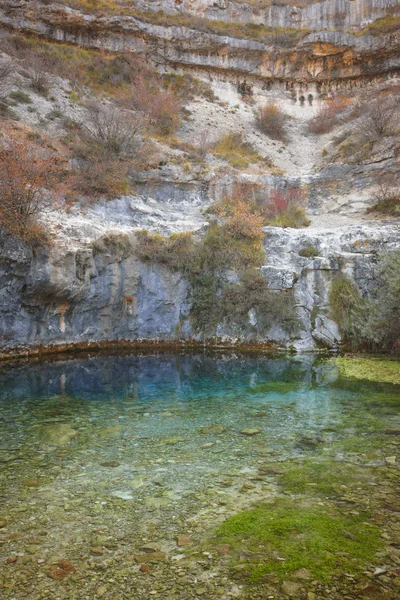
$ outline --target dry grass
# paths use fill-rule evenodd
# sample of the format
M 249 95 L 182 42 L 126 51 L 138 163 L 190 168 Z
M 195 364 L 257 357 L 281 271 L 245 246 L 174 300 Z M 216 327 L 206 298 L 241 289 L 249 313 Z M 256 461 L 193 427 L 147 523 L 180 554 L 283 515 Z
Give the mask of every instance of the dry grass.
M 265 160 L 252 146 L 245 142 L 242 134 L 238 132 L 231 132 L 223 135 L 214 145 L 211 150 L 216 155 L 228 161 L 230 165 L 236 168 L 246 168 L 251 164 L 260 162 Z
M 383 17 L 377 19 L 362 30 L 363 31 L 358 32 L 358 35 L 369 35 L 376 36 L 388 34 L 396 32 L 400 29 L 400 16 L 393 14 L 388 14 Z M 395 9 L 394 7 L 392 13 Z

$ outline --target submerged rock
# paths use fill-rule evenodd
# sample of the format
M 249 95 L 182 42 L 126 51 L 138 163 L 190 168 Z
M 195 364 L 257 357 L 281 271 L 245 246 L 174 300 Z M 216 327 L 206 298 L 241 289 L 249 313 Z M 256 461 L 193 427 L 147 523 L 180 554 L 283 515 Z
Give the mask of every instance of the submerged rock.
M 78 432 L 72 428 L 69 424 L 63 424 L 59 424 L 43 425 L 40 429 L 40 436 L 41 440 L 50 445 L 65 445 L 70 443 L 72 439 L 76 436 Z
M 242 430 L 239 432 L 243 435 L 249 436 L 253 436 L 262 432 L 262 430 L 261 429 L 251 428 L 247 428 Z
M 213 434 L 218 435 L 223 433 L 227 431 L 227 427 L 225 425 L 221 424 L 211 424 L 198 428 L 198 432 L 202 434 Z
M 146 552 L 142 554 L 135 555 L 135 559 L 137 563 L 152 563 L 163 562 L 167 560 L 167 556 L 165 552 L 157 551 L 153 551 L 155 552 Z
M 282 584 L 282 592 L 290 597 L 297 597 L 300 592 L 302 586 L 301 584 L 289 581 L 284 581 Z

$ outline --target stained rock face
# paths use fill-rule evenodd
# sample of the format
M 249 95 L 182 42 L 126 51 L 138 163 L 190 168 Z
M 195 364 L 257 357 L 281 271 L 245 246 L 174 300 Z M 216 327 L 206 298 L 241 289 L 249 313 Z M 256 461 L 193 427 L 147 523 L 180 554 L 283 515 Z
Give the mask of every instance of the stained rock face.
M 2 300 L 0 314 L 1 341 L 3 348 L 65 343 L 149 340 L 177 341 L 203 339 L 201 335 L 194 332 L 190 320 L 190 295 L 188 285 L 183 275 L 160 266 L 140 262 L 135 255 L 134 237 L 119 233 L 110 233 L 86 247 L 69 248 L 67 252 L 55 249 L 50 253 L 32 257 L 25 248 L 12 245 L 6 236 L 2 238 L 0 258 L 0 280 L 2 284 Z M 328 299 L 331 281 L 340 271 L 354 281 L 362 293 L 369 293 L 376 284 L 374 271 L 377 252 L 400 247 L 399 226 L 368 223 L 337 229 L 285 229 L 265 227 L 266 264 L 261 268 L 267 285 L 275 291 L 293 289 L 298 314 L 301 324 L 300 331 L 291 337 L 276 326 L 260 337 L 256 329 L 257 315 L 238 333 L 234 334 L 226 323 L 219 324 L 217 330 L 220 338 L 229 343 L 248 341 L 263 343 L 274 341 L 282 345 L 292 345 L 298 350 L 310 350 L 321 346 L 334 348 L 341 342 L 338 327 L 330 318 Z M 47 443 L 68 443 L 74 432 L 53 432 L 49 429 L 44 432 Z M 312 245 L 319 255 L 308 258 L 299 255 L 299 250 Z
M 327 0 L 299 9 L 294 6 L 272 6 L 262 9 L 234 2 L 226 2 L 180 3 L 179 14 L 187 12 L 188 22 L 184 27 L 171 21 L 166 24 L 162 18 L 155 24 L 142 21 L 133 9 L 132 16 L 114 16 L 86 14 L 58 4 L 23 2 L 17 4 L 11 0 L 5 0 L 0 8 L 0 24 L 63 41 L 90 47 L 145 54 L 150 61 L 153 56 L 162 56 L 166 67 L 204 68 L 229 75 L 246 75 L 259 78 L 271 78 L 283 81 L 328 81 L 335 79 L 373 78 L 391 72 L 400 66 L 398 35 L 372 37 L 366 34 L 360 37 L 347 34 L 348 29 L 359 30 L 384 15 L 397 4 L 396 0 Z M 216 34 L 189 21 L 191 16 L 234 23 L 255 23 L 285 29 L 302 28 L 306 37 L 297 44 L 287 40 L 274 48 L 272 41 L 261 37 L 261 41 Z M 176 12 L 173 2 L 142 2 L 137 6 L 146 11 L 169 10 L 172 17 Z M 307 31 L 312 31 L 311 36 L 307 36 Z

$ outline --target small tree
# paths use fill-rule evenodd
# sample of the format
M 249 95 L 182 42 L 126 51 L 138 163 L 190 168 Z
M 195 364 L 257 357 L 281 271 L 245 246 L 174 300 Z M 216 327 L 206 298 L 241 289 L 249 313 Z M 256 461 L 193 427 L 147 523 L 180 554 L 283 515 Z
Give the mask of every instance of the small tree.
M 282 227 L 298 228 L 307 226 L 311 223 L 307 218 L 303 205 L 303 198 L 301 190 L 294 188 L 288 188 L 284 190 L 272 190 L 268 203 L 265 208 L 265 214 L 268 225 Z
M 44 231 L 38 223 L 37 218 L 44 209 L 53 205 L 55 196 L 52 190 L 62 172 L 58 160 L 55 155 L 38 148 L 28 147 L 25 143 L 18 141 L 10 141 L 0 147 L 0 225 L 10 233 L 28 242 L 43 242 L 46 238 Z
M 118 108 L 113 105 L 103 105 L 97 102 L 93 102 L 86 105 L 86 110 L 85 121 L 81 124 L 86 130 L 93 141 L 99 145 L 106 155 L 115 157 L 127 152 L 133 147 L 135 141 L 141 132 L 143 128 L 144 121 L 142 116 Z
M 379 139 L 386 135 L 391 135 L 394 131 L 394 125 L 399 113 L 400 105 L 399 99 L 393 95 L 387 95 L 382 97 L 380 96 L 374 98 L 368 97 L 363 101 L 362 109 L 364 116 L 363 121 L 365 130 L 369 135 L 375 139 Z
M 26 64 L 29 73 L 30 83 L 33 90 L 40 94 L 46 96 L 49 90 L 50 83 L 49 72 L 54 66 L 53 62 L 50 57 L 43 54 L 34 54 L 29 58 L 27 59 Z

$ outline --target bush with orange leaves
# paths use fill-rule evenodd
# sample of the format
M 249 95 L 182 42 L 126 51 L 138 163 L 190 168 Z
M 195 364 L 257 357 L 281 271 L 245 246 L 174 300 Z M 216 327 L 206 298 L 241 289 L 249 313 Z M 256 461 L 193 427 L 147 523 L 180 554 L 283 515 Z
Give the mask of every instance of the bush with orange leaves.
M 0 145 L 0 227 L 5 229 L 9 233 L 32 245 L 39 245 L 49 242 L 48 235 L 38 221 L 38 217 L 46 208 L 50 208 L 56 201 L 56 196 L 53 189 L 62 175 L 62 170 L 59 159 L 52 153 L 36 147 L 30 146 L 24 141 L 10 140 Z
M 125 99 L 124 105 L 135 109 L 147 118 L 151 128 L 162 135 L 168 135 L 174 132 L 179 125 L 181 106 L 175 94 L 171 91 L 162 89 L 160 80 L 148 73 L 149 74 L 137 76 L 129 97 Z
M 316 134 L 322 134 L 330 132 L 338 122 L 337 116 L 346 109 L 349 103 L 347 99 L 341 97 L 337 97 L 326 101 L 320 108 L 316 116 L 311 119 L 308 126 L 310 132 Z

